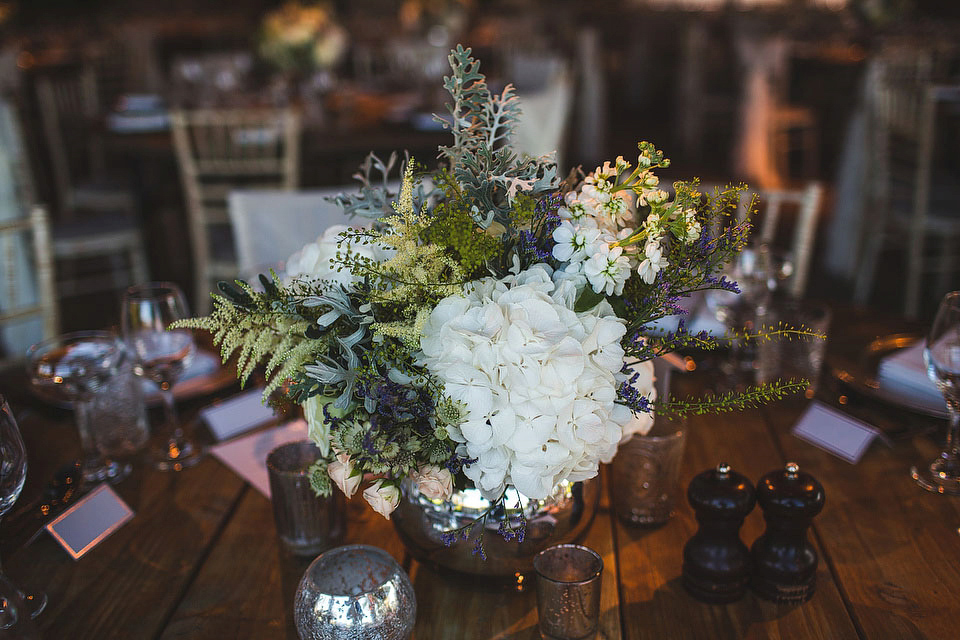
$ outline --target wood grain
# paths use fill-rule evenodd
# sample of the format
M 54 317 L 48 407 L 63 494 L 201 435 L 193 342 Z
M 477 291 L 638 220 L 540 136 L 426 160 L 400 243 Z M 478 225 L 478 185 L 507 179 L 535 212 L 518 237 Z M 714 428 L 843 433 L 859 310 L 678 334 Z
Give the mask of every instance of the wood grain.
M 208 458 L 195 467 L 179 473 L 139 472 L 115 488 L 135 511 L 135 517 L 78 561 L 73 561 L 50 536 L 44 535 L 9 561 L 5 569 L 13 576 L 30 576 L 24 586 L 45 589 L 49 599 L 48 608 L 39 620 L 45 637 L 83 639 L 152 637 L 159 633 L 192 578 L 196 567 L 209 549 L 243 489 L 243 481 L 231 474 L 224 474 L 221 464 Z
M 821 480 L 826 492 L 826 507 L 813 524 L 852 610 L 853 616 L 867 638 L 944 638 L 957 636 L 956 585 L 960 585 L 960 565 L 957 561 L 960 519 L 960 501 L 956 497 L 931 494 L 919 488 L 909 476 L 910 463 L 932 460 L 940 449 L 928 435 L 896 442 L 889 446 L 877 441 L 854 466 L 789 435 L 789 429 L 804 407 L 795 406 L 771 414 L 771 429 L 787 456 Z

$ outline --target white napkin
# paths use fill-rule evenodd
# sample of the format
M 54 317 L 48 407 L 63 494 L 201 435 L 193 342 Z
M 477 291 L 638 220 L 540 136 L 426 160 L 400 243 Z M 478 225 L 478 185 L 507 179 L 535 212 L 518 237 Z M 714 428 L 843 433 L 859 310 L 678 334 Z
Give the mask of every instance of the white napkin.
M 878 370 L 877 381 L 882 392 L 903 403 L 934 412 L 945 412 L 944 398 L 934 383 L 928 376 L 926 366 L 923 360 L 924 340 L 919 340 L 908 348 L 899 350 L 881 360 Z
M 211 453 L 262 493 L 265 497 L 270 498 L 269 477 L 266 462 L 267 455 L 275 448 L 283 444 L 307 439 L 308 428 L 305 421 L 299 420 L 281 426 L 254 433 L 210 448 Z

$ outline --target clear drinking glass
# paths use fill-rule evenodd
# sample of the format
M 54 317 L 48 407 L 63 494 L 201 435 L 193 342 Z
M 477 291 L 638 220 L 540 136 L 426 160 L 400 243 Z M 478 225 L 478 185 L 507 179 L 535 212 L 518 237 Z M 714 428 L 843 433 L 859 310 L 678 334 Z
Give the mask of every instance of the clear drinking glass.
M 91 406 L 97 394 L 106 388 L 125 356 L 123 345 L 114 334 L 103 331 L 80 331 L 61 335 L 32 346 L 27 351 L 27 367 L 31 383 L 41 396 L 61 404 L 72 403 L 81 445 L 81 467 L 84 483 L 93 484 L 107 480 L 113 482 L 124 478 L 130 472 L 130 467 L 102 457 L 97 447 L 89 416 Z
M 174 283 L 152 282 L 131 287 L 125 293 L 121 317 L 124 338 L 134 357 L 147 377 L 158 385 L 163 400 L 165 424 L 152 439 L 151 448 L 155 466 L 164 471 L 179 471 L 198 462 L 202 451 L 187 435 L 177 416 L 173 391 L 173 386 L 192 361 L 196 350 L 192 332 L 185 329 L 167 329 L 176 320 L 188 318 L 189 314 L 183 293 Z
M 27 454 L 16 421 L 5 399 L 0 395 L 0 517 L 6 514 L 19 497 L 24 485 L 27 469 Z M 7 637 L 6 633 L 13 635 L 15 631 L 22 630 L 25 625 L 22 620 L 25 614 L 35 618 L 45 608 L 47 600 L 45 594 L 27 596 L 4 576 L 0 566 L 0 637 Z
M 920 486 L 926 490 L 943 494 L 960 495 L 960 291 L 953 291 L 944 297 L 926 339 L 924 354 L 928 375 L 936 384 L 944 397 L 949 415 L 949 424 L 945 447 L 939 456 L 928 464 L 911 467 L 911 475 Z

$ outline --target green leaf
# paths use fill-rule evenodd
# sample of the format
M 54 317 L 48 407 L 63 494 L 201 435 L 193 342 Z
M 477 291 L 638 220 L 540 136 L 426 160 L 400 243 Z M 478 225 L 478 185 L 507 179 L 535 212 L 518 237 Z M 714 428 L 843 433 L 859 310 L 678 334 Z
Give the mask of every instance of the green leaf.
M 604 299 L 604 294 L 595 292 L 590 286 L 586 286 L 578 298 L 573 309 L 578 313 L 588 311 L 600 303 L 600 301 Z

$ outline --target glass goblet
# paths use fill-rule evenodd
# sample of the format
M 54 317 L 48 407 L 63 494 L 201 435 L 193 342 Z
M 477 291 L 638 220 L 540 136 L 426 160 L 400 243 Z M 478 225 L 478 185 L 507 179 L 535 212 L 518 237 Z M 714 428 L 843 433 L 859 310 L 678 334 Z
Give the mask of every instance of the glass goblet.
M 89 418 L 89 409 L 97 394 L 107 385 L 125 356 L 123 345 L 114 334 L 104 331 L 81 331 L 61 335 L 31 346 L 27 353 L 27 366 L 31 383 L 41 396 L 61 404 L 72 403 L 81 446 L 81 467 L 84 483 L 93 484 L 107 480 L 115 483 L 130 473 L 130 467 L 102 457 L 98 449 Z
M 171 283 L 153 282 L 131 287 L 125 293 L 121 317 L 124 338 L 145 376 L 158 385 L 163 402 L 165 423 L 151 444 L 154 465 L 162 471 L 179 471 L 198 462 L 202 451 L 187 435 L 177 416 L 173 387 L 193 359 L 196 349 L 192 333 L 185 329 L 168 329 L 169 325 L 178 320 L 190 317 L 181 289 Z
M 0 394 L 0 517 L 6 514 L 19 497 L 24 485 L 27 469 L 27 454 L 16 421 L 5 399 Z M 7 578 L 0 567 L 0 637 L 6 637 L 5 633 L 18 633 L 31 625 L 23 621 L 26 613 L 32 618 L 40 614 L 47 604 L 46 594 L 26 595 Z
M 924 357 L 928 375 L 936 384 L 945 400 L 949 416 L 949 423 L 945 447 L 938 457 L 926 465 L 914 466 L 911 470 L 912 477 L 923 489 L 943 494 L 960 495 L 960 291 L 953 291 L 944 297 L 925 342 Z

